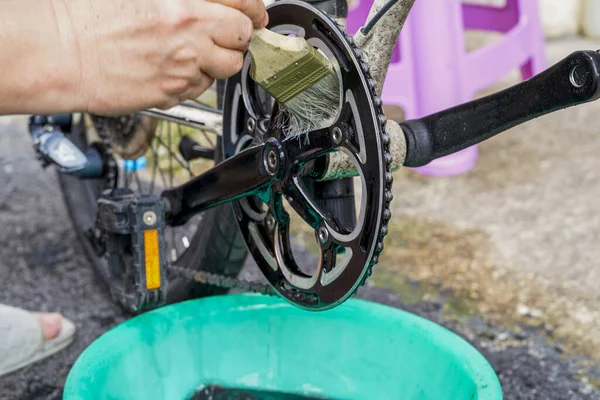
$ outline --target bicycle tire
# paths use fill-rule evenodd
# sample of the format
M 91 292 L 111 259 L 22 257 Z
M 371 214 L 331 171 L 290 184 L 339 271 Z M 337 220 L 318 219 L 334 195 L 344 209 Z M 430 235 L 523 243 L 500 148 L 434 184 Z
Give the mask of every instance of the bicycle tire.
M 243 239 L 239 231 L 231 205 L 225 204 L 206 211 L 190 242 L 189 248 L 177 259 L 177 264 L 187 268 L 236 277 L 244 266 L 248 253 Z M 92 245 L 85 235 L 86 231 L 94 225 L 96 201 L 104 186 L 104 180 L 83 180 L 70 175 L 58 173 L 58 180 L 67 211 L 85 253 L 101 283 L 110 290 L 110 280 L 108 274 L 108 265 L 106 259 L 97 255 Z M 227 293 L 227 289 L 197 283 L 185 278 L 169 276 L 168 304 L 190 299 Z M 88 145 L 83 141 L 87 134 L 83 117 L 80 122 L 74 125 L 69 138 L 79 147 L 84 148 Z M 217 84 L 218 106 L 222 106 L 224 84 L 220 80 Z M 222 151 L 215 151 L 215 164 L 222 160 Z M 127 311 L 132 312 L 118 297 L 114 300 Z

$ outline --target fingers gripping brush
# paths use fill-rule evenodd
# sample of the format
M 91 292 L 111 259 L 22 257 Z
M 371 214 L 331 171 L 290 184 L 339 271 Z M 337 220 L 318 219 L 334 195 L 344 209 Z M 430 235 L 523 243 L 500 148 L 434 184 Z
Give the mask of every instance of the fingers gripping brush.
M 279 103 L 280 109 L 280 115 L 287 123 L 287 136 L 298 136 L 311 131 L 329 126 L 335 120 L 340 100 L 340 91 L 338 77 L 330 60 L 322 53 L 309 44 L 305 39 L 298 37 L 290 37 L 275 33 L 266 29 L 259 29 L 254 31 L 249 50 L 252 60 L 250 75 L 253 80 Z

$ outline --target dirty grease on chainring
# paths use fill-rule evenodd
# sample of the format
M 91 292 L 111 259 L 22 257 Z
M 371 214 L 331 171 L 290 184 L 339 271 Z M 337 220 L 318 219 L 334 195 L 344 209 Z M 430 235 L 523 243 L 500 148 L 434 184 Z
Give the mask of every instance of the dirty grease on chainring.
M 335 400 L 330 398 L 312 396 L 272 391 L 249 389 L 230 388 L 214 385 L 207 385 L 198 388 L 188 400 Z

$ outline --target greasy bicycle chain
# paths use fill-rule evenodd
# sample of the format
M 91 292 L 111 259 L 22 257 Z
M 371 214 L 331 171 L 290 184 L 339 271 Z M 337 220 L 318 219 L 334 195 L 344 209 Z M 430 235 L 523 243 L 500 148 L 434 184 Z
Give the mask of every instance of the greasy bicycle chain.
M 345 25 L 337 24 L 340 29 L 344 32 L 345 37 L 359 62 L 360 67 L 367 79 L 368 85 L 374 100 L 374 107 L 381 130 L 381 138 L 383 146 L 384 176 L 384 202 L 382 224 L 375 252 L 367 271 L 362 281 L 353 293 L 353 295 L 365 284 L 367 279 L 372 275 L 373 269 L 379 260 L 379 255 L 384 251 L 384 239 L 388 233 L 388 224 L 392 214 L 390 206 L 393 199 L 393 193 L 392 189 L 393 181 L 392 162 L 393 158 L 390 150 L 391 137 L 386 131 L 387 118 L 383 110 L 383 105 L 381 96 L 377 92 L 377 81 L 371 77 L 369 65 L 364 58 L 362 49 L 355 44 L 353 37 L 345 31 Z
M 101 138 L 105 154 L 105 159 L 107 163 L 107 170 L 105 179 L 107 188 L 116 188 L 118 184 L 118 166 L 116 161 L 114 155 L 109 134 L 105 130 L 105 124 L 109 117 L 93 116 L 89 116 L 99 137 Z M 140 119 L 137 115 L 133 118 Z
M 257 293 L 268 295 L 276 295 L 269 285 L 256 282 L 252 282 L 245 280 L 228 277 L 223 275 L 215 274 L 204 271 L 200 271 L 175 265 L 169 265 L 168 267 L 169 271 L 174 273 L 179 276 L 192 280 L 197 283 L 209 285 L 227 289 L 236 289 L 244 292 Z

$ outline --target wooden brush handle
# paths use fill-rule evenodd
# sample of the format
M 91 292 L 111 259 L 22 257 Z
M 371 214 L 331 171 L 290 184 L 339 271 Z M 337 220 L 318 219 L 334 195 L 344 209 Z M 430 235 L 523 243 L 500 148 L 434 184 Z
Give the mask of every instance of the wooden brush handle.
M 253 36 L 249 46 L 249 51 L 252 57 L 252 73 L 253 79 L 259 82 L 269 79 L 288 66 L 299 60 L 309 53 L 309 45 L 305 39 L 297 37 L 290 37 L 275 33 L 266 28 L 254 30 Z

